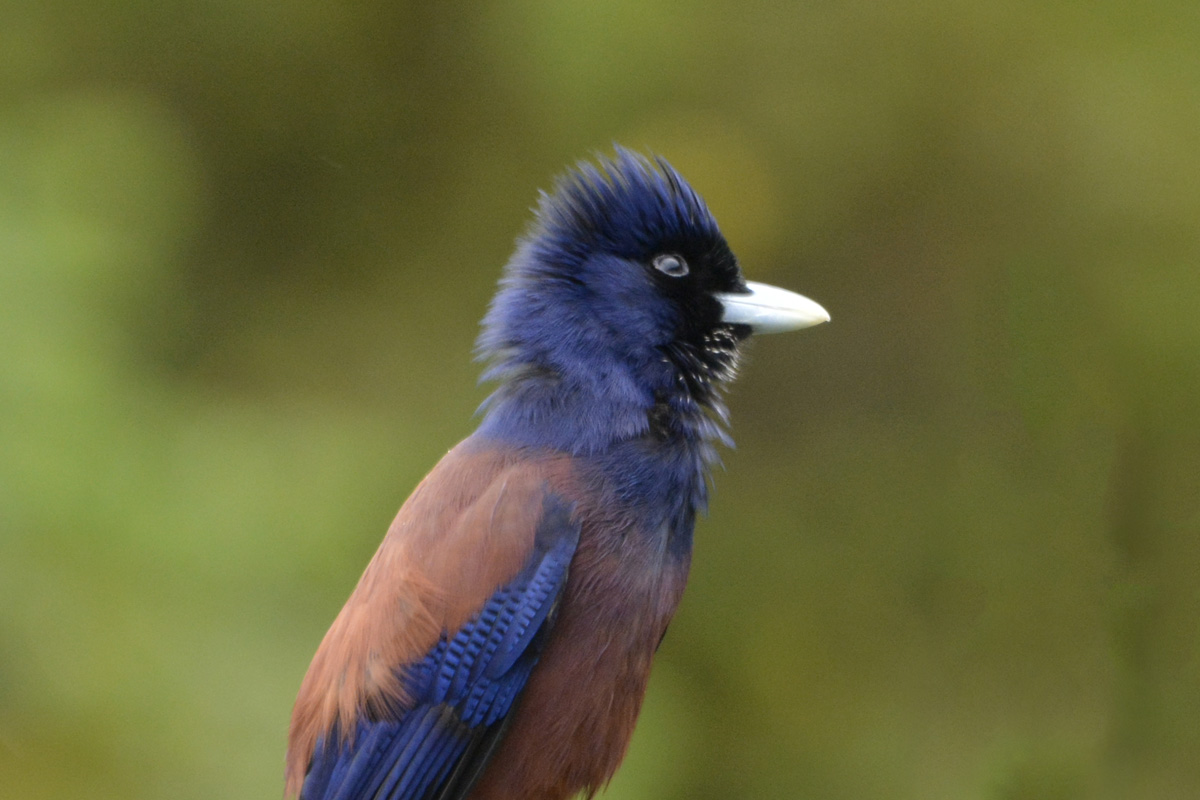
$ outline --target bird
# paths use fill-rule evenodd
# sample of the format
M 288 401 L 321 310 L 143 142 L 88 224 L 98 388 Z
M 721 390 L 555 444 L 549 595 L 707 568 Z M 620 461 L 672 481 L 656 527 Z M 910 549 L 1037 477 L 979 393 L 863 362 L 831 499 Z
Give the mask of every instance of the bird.
M 690 563 L 696 515 L 705 509 L 719 445 L 730 445 L 724 390 L 737 372 L 741 348 L 750 334 L 800 329 L 830 320 L 825 308 L 802 295 L 746 279 L 704 200 L 666 160 L 616 146 L 613 154 L 582 161 L 541 194 L 532 223 L 515 247 L 481 325 L 476 356 L 486 364 L 481 380 L 496 382 L 475 431 L 443 457 L 402 506 L 353 592 L 324 637 L 301 684 L 289 727 L 285 795 L 310 800 L 562 800 L 582 793 L 590 797 L 608 783 L 623 758 L 641 706 L 654 657 L 682 595 Z

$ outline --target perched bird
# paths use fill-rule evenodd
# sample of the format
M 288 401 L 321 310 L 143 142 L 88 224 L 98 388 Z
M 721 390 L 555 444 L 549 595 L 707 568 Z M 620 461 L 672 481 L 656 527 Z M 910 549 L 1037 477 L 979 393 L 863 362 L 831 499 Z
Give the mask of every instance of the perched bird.
M 290 727 L 286 791 L 307 800 L 557 800 L 595 791 L 611 778 L 624 754 L 645 692 L 652 661 L 683 591 L 690 560 L 695 515 L 706 503 L 708 471 L 726 434 L 722 387 L 735 376 L 740 344 L 750 333 L 798 329 L 830 319 L 822 307 L 799 294 L 743 280 L 738 263 L 701 198 L 669 164 L 618 148 L 614 157 L 580 165 L 541 198 L 534 224 L 518 244 L 483 323 L 478 349 L 498 387 L 485 403 L 479 429 L 447 454 L 404 503 L 359 583 L 323 640 L 300 688 Z

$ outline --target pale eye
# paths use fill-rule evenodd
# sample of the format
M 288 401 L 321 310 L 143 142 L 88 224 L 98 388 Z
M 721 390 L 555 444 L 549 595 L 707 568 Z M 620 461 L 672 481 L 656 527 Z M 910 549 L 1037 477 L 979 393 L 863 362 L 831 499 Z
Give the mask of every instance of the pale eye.
M 656 257 L 653 262 L 653 266 L 658 270 L 666 275 L 675 278 L 685 277 L 689 272 L 688 266 L 685 260 L 680 256 L 672 254 L 664 254 Z

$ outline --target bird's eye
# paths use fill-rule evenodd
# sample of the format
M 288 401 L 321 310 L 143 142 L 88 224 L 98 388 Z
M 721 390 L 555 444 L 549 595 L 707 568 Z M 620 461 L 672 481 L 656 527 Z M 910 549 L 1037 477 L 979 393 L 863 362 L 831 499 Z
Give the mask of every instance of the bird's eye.
M 682 257 L 672 254 L 664 254 L 656 257 L 653 262 L 653 266 L 658 270 L 666 275 L 675 278 L 685 277 L 689 272 L 689 268 L 686 262 Z

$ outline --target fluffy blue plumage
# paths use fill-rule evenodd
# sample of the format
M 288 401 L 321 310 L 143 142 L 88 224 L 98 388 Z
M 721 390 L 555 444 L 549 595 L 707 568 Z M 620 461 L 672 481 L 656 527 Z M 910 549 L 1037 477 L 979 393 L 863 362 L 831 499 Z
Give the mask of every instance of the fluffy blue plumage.
M 637 258 L 667 243 L 679 243 L 704 238 L 723 243 L 719 227 L 702 199 L 664 159 L 651 160 L 618 146 L 614 159 L 599 158 L 597 163 L 581 162 L 576 169 L 558 180 L 552 194 L 542 193 L 534 228 L 528 237 L 533 246 L 533 256 L 547 263 L 571 261 L 580 266 L 595 251 L 604 251 L 626 258 Z
M 512 443 L 563 450 L 588 459 L 616 479 L 617 491 L 661 518 L 646 526 L 651 530 L 686 528 L 689 541 L 692 513 L 706 504 L 706 469 L 716 458 L 714 441 L 730 442 L 723 429 L 726 414 L 720 391 L 736 370 L 738 341 L 745 332 L 720 324 L 720 306 L 713 293 L 745 287 L 737 263 L 703 201 L 667 163 L 618 149 L 615 158 L 581 166 L 558 182 L 554 194 L 543 195 L 534 224 L 508 264 L 501 287 L 485 319 L 477 350 L 490 364 L 483 377 L 502 383 L 485 405 L 480 434 Z M 677 253 L 692 266 L 686 282 L 665 278 L 650 266 L 656 255 Z M 639 443 L 648 435 L 656 442 L 653 449 Z

